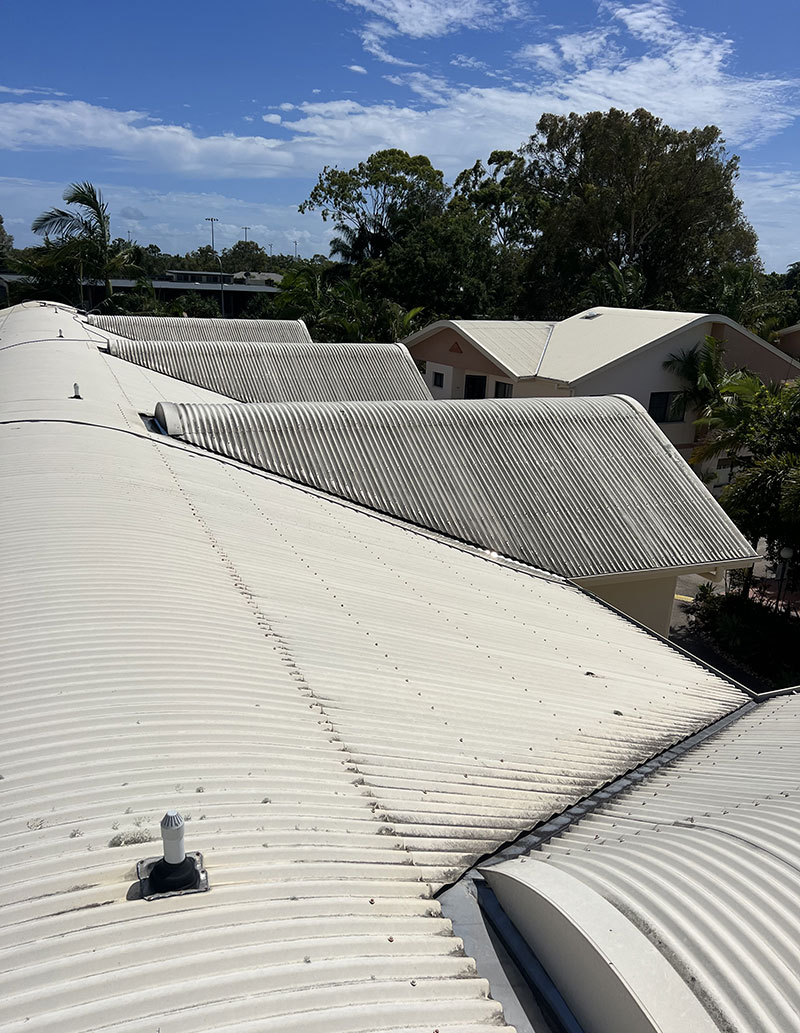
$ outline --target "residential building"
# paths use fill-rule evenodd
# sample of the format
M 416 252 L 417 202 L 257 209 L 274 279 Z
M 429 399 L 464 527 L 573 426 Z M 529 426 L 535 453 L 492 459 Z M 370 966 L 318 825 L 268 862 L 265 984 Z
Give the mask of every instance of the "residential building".
M 795 359 L 800 360 L 800 323 L 798 323 L 779 331 L 777 335 L 780 348 Z
M 677 376 L 663 367 L 665 359 L 703 343 L 708 335 L 723 342 L 729 367 L 746 366 L 767 381 L 792 379 L 800 374 L 800 361 L 722 315 L 595 307 L 558 322 L 458 320 L 436 322 L 410 336 L 405 342 L 416 362 L 425 364 L 425 379 L 435 398 L 532 397 L 562 397 L 613 394 L 627 394 L 644 406 L 676 447 L 688 459 L 696 440 L 693 411 L 676 412 L 670 402 L 685 386 Z

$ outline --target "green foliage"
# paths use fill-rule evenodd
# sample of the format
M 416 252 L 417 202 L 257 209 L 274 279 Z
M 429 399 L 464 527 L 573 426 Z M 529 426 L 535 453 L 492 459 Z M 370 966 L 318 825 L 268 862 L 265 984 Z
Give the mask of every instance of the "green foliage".
M 785 325 L 792 303 L 792 292 L 781 287 L 774 277 L 765 275 L 755 262 L 745 262 L 739 265 L 730 263 L 721 266 L 711 274 L 704 286 L 697 291 L 692 307 L 700 311 L 722 314 L 739 323 L 752 332 L 766 339 Z
M 702 419 L 707 418 L 713 409 L 725 404 L 733 387 L 741 382 L 746 375 L 742 370 L 729 371 L 725 363 L 723 343 L 708 335 L 703 344 L 694 346 L 672 355 L 663 363 L 663 367 L 677 376 L 686 384 L 674 407 L 692 411 Z
M 797 643 L 800 639 L 800 619 L 777 612 L 768 605 L 741 595 L 721 594 L 706 591 L 697 595 L 693 604 L 687 607 L 691 629 L 709 639 L 720 652 L 779 688 L 800 683 L 800 657 L 797 650 Z
M 333 342 L 377 342 L 398 341 L 418 328 L 421 309 L 405 310 L 398 304 L 385 298 L 367 297 L 354 280 L 336 274 L 337 270 L 323 270 L 307 266 L 285 275 L 279 294 L 274 297 L 273 310 L 278 318 L 303 318 L 314 340 Z
M 236 244 L 222 251 L 221 255 L 222 267 L 225 272 L 234 273 L 242 271 L 256 272 L 267 271 L 269 257 L 262 247 L 254 241 L 239 240 Z
M 112 242 L 110 235 L 110 214 L 101 193 L 94 185 L 87 181 L 69 185 L 62 196 L 70 209 L 53 208 L 39 215 L 32 224 L 32 231 L 45 237 L 42 247 L 30 249 L 26 258 L 17 262 L 18 267 L 26 276 L 27 282 L 20 291 L 30 297 L 50 297 L 77 305 L 84 303 L 84 280 L 103 284 L 106 300 L 112 296 L 111 278 L 137 275 L 134 247 L 121 240 Z
M 13 248 L 13 236 L 8 233 L 5 228 L 2 215 L 0 215 L 0 269 L 4 268 L 6 263 Z
M 538 238 L 533 248 L 537 278 L 530 291 L 535 309 L 554 305 L 560 310 L 550 315 L 568 314 L 572 303 L 595 274 L 612 263 L 621 270 L 634 265 L 645 280 L 644 302 L 656 306 L 667 296 L 681 297 L 711 276 L 719 264 L 754 259 L 757 237 L 743 217 L 733 186 L 738 174 L 738 158 L 727 156 L 719 130 L 714 125 L 685 132 L 672 129 L 641 108 L 631 114 L 613 109 L 584 115 L 544 115 L 522 152 L 528 161 L 523 176 L 529 211 L 536 211 Z
M 319 210 L 324 220 L 332 218 L 340 235 L 341 249 L 338 244 L 336 253 L 345 252 L 359 259 L 381 257 L 392 243 L 418 221 L 442 211 L 450 192 L 440 171 L 435 169 L 428 158 L 422 155 L 412 156 L 399 149 L 388 149 L 373 153 L 369 158 L 347 171 L 328 166 L 324 168 L 309 196 L 299 207 L 300 212 Z
M 170 301 L 167 310 L 167 314 L 171 315 L 195 317 L 221 317 L 221 313 L 218 296 L 214 293 L 206 294 L 188 293 Z

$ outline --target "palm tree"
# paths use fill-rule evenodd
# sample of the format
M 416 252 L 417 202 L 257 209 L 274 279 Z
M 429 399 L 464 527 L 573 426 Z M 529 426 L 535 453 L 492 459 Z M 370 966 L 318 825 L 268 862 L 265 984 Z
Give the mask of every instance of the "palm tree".
M 73 262 L 77 267 L 82 303 L 84 276 L 104 283 L 106 299 L 112 295 L 111 278 L 136 270 L 132 247 L 112 248 L 108 206 L 99 190 L 91 183 L 87 181 L 68 185 L 62 196 L 67 204 L 76 206 L 74 210 L 53 208 L 39 215 L 32 224 L 32 231 L 45 237 L 45 247 L 37 258 L 44 269 Z
M 672 372 L 686 385 L 674 403 L 676 409 L 692 409 L 702 418 L 707 416 L 712 408 L 723 400 L 732 385 L 739 381 L 743 375 L 743 370 L 728 371 L 724 361 L 724 345 L 711 336 L 706 336 L 704 343 L 674 354 L 664 361 L 663 367 Z

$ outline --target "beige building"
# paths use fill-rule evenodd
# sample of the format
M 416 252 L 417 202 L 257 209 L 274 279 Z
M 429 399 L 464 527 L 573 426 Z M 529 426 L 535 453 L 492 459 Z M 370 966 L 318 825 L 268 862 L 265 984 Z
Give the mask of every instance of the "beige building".
M 784 329 L 776 333 L 779 340 L 779 347 L 794 358 L 800 360 L 800 322 Z
M 707 335 L 723 342 L 730 367 L 746 366 L 766 380 L 785 380 L 800 376 L 800 325 L 783 332 L 794 345 L 783 350 L 761 339 L 722 315 L 595 307 L 558 322 L 510 321 L 438 321 L 410 336 L 405 342 L 416 362 L 426 364 L 425 378 L 434 398 L 553 397 L 624 394 L 639 401 L 686 458 L 694 445 L 696 414 L 686 411 L 681 420 L 670 418 L 670 401 L 684 386 L 676 375 L 664 369 L 663 363 L 669 356 L 703 343 Z

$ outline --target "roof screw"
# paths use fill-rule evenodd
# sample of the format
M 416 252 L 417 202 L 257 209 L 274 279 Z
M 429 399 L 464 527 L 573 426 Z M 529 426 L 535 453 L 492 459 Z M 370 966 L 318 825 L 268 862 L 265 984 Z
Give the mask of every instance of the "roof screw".
M 71 397 L 74 399 L 81 399 L 82 397 L 80 393 L 79 387 L 79 383 L 73 383 L 73 394 Z

